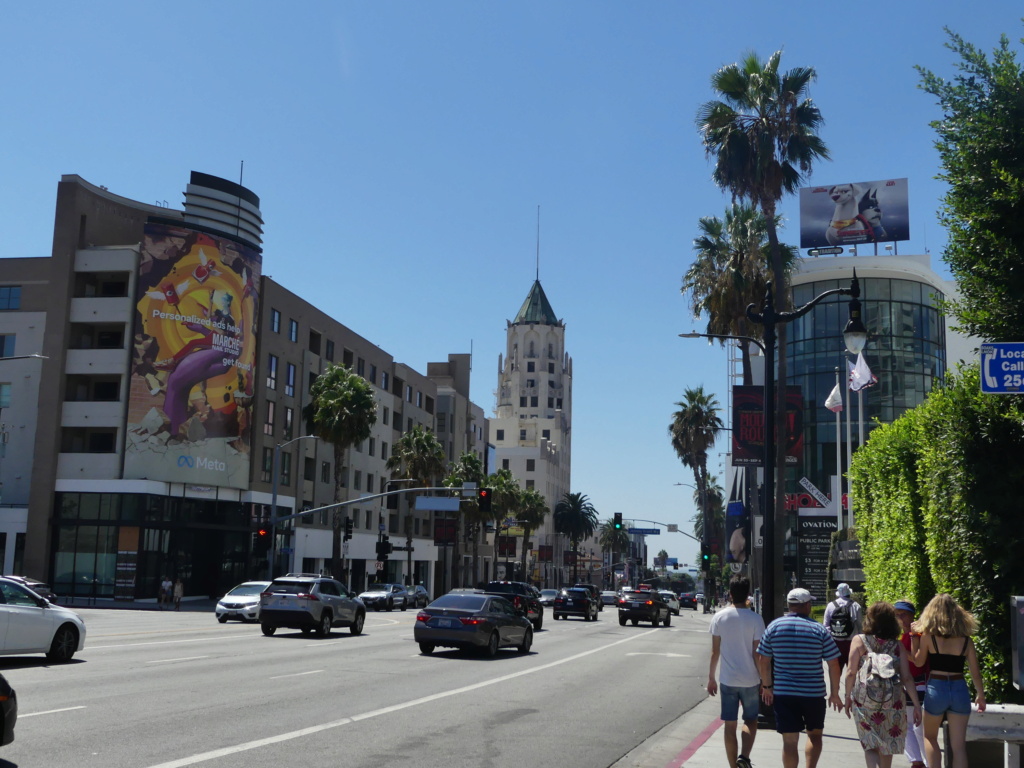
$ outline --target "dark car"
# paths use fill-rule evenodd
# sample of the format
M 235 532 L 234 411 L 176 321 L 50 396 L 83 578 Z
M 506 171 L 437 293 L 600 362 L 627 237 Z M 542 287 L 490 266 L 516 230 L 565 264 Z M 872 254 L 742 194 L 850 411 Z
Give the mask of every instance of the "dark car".
M 53 603 L 57 603 L 56 595 L 51 589 L 49 585 L 31 577 L 9 575 L 3 577 L 16 582 L 27 587 L 43 598 Z
M 17 698 L 14 690 L 3 675 L 0 675 L 0 746 L 8 745 L 14 741 L 14 731 L 18 713 Z
M 533 629 L 529 620 L 504 597 L 485 593 L 464 592 L 447 594 L 439 598 L 418 613 L 414 627 L 414 638 L 423 654 L 431 654 L 437 646 L 465 649 L 482 648 L 487 655 L 493 657 L 501 647 L 515 647 L 519 653 L 528 653 L 533 643 Z
M 598 610 L 603 610 L 603 603 L 601 600 L 601 590 L 597 585 L 584 583 L 578 583 L 573 585 L 573 588 L 582 588 L 588 590 L 592 596 L 596 601 L 598 605 Z
M 543 607 L 540 601 L 540 593 L 531 585 L 525 582 L 503 581 L 492 581 L 487 584 L 484 590 L 486 593 L 500 595 L 507 598 L 517 610 L 523 613 L 532 623 L 534 630 L 539 631 L 543 623 Z
M 430 601 L 429 594 L 424 586 L 420 585 L 416 585 L 409 590 L 411 603 L 412 607 L 417 608 L 426 607 Z
M 552 607 L 554 619 L 565 618 L 571 615 L 581 616 L 587 621 L 597 621 L 600 608 L 600 600 L 595 598 L 587 588 L 575 588 L 563 589 L 556 597 Z
M 668 605 L 663 601 L 656 591 L 625 591 L 620 598 L 618 604 L 619 623 L 624 627 L 628 620 L 635 626 L 641 621 L 650 621 L 655 628 L 662 623 L 667 627 L 671 625 L 671 612 Z
M 689 592 L 679 593 L 679 598 L 680 608 L 692 608 L 695 612 L 697 609 L 697 598 L 695 593 Z

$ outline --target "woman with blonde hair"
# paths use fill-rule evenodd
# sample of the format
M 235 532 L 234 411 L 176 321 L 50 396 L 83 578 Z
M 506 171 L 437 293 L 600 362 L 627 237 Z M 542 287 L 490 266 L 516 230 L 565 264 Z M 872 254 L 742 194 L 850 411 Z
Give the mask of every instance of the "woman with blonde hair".
M 919 667 L 927 663 L 930 668 L 926 689 L 924 723 L 925 753 L 927 766 L 942 766 L 942 757 L 938 742 L 938 733 L 944 714 L 948 722 L 949 746 L 953 754 L 951 768 L 967 768 L 966 731 L 971 709 L 970 695 L 965 681 L 964 668 L 966 661 L 976 693 L 977 710 L 982 713 L 986 707 L 983 681 L 972 636 L 977 630 L 976 619 L 947 594 L 937 594 L 926 606 L 919 620 L 912 624 L 911 638 L 913 655 L 911 661 Z

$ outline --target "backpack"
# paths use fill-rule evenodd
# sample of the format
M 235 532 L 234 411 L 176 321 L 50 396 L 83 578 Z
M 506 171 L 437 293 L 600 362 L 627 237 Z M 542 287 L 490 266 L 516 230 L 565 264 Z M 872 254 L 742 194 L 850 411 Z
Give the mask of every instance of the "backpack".
M 854 632 L 854 621 L 850 609 L 851 601 L 847 600 L 844 604 L 840 605 L 837 601 L 832 602 L 835 608 L 830 617 L 829 630 L 834 640 L 850 640 Z
M 890 705 L 896 698 L 896 694 L 901 682 L 896 659 L 889 653 L 873 651 L 866 635 L 864 634 L 865 652 L 861 659 L 860 666 L 857 672 L 852 692 L 852 696 L 859 706 L 867 709 L 878 710 Z

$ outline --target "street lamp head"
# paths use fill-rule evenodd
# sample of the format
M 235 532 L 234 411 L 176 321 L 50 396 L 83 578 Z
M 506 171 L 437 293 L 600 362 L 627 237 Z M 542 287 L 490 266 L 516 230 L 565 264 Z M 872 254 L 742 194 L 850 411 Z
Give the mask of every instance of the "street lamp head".
M 850 291 L 851 299 L 849 303 L 849 318 L 843 333 L 845 343 L 848 350 L 854 354 L 858 354 L 865 348 L 868 338 L 868 333 L 861 316 L 861 305 L 859 299 L 860 292 L 859 283 L 854 270 Z

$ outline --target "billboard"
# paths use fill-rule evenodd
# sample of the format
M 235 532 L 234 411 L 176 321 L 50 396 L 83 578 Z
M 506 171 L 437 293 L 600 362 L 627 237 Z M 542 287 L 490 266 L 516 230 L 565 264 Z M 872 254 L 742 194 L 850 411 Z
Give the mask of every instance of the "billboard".
M 763 386 L 733 386 L 732 462 L 734 466 L 751 466 L 760 467 L 764 465 L 764 417 Z M 800 386 L 787 386 L 786 391 L 787 415 L 786 431 L 786 466 L 795 466 L 803 460 L 803 429 L 802 416 L 803 404 Z M 782 431 L 776 428 L 777 435 Z
M 818 186 L 800 189 L 800 245 L 802 249 L 909 240 L 909 220 L 908 179 L 896 179 L 838 184 L 830 186 Z
M 150 222 L 145 227 L 135 299 L 136 305 L 123 477 L 247 489 L 249 481 L 251 410 L 253 400 L 261 254 L 236 242 L 179 226 Z

